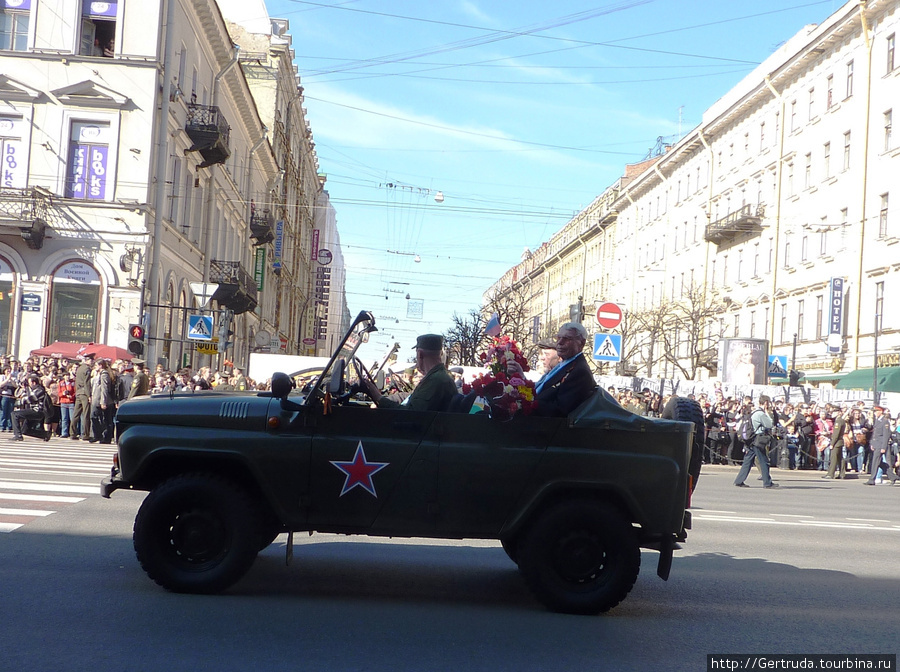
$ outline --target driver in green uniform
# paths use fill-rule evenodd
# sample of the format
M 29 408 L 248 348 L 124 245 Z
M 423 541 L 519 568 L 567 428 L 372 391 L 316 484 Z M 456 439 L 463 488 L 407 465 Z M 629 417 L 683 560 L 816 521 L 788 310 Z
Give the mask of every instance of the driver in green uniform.
M 418 336 L 415 348 L 416 352 L 416 368 L 424 376 L 411 394 L 400 403 L 385 397 L 371 380 L 363 380 L 368 394 L 379 408 L 404 408 L 420 411 L 446 411 L 451 401 L 458 393 L 454 379 L 441 362 L 442 335 L 426 334 Z

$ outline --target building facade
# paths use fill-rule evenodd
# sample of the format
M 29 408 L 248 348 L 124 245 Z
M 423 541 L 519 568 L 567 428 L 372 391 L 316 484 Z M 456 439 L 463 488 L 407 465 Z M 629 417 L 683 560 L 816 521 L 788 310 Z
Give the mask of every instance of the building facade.
M 830 380 L 855 369 L 874 366 L 877 348 L 879 366 L 896 365 L 900 347 L 900 314 L 885 308 L 900 289 L 900 223 L 890 207 L 891 192 L 900 190 L 900 147 L 892 133 L 893 108 L 900 97 L 900 62 L 895 53 L 899 3 L 895 0 L 878 0 L 865 3 L 849 2 L 820 25 L 806 27 L 704 113 L 703 122 L 659 156 L 633 167 L 531 258 L 510 271 L 491 291 L 500 291 L 547 276 L 542 296 L 536 297 L 532 313 L 555 325 L 568 318 L 568 307 L 582 295 L 589 315 L 596 301 L 615 301 L 635 316 L 702 296 L 714 314 L 705 319 L 698 349 L 712 354 L 723 337 L 768 339 L 771 354 L 784 355 L 811 380 Z M 629 364 L 632 370 L 646 376 L 655 360 L 645 345 Z M 707 357 L 699 376 L 715 375 L 714 357 Z
M 263 333 L 271 333 L 284 351 L 299 352 L 305 335 L 300 328 L 312 289 L 308 257 L 300 252 L 311 238 L 314 203 L 320 190 L 309 128 L 305 120 L 285 22 L 269 22 L 262 36 L 264 61 L 243 57 L 215 0 L 165 0 L 102 2 L 87 0 L 6 0 L 0 15 L 0 141 L 4 169 L 0 186 L 0 350 L 23 358 L 31 350 L 54 341 L 99 342 L 126 347 L 128 324 L 142 323 L 148 328 L 147 359 L 169 367 L 244 364 Z M 203 355 L 189 337 L 190 317 L 203 310 L 214 317 L 215 336 Z M 275 82 L 272 97 L 259 82 Z

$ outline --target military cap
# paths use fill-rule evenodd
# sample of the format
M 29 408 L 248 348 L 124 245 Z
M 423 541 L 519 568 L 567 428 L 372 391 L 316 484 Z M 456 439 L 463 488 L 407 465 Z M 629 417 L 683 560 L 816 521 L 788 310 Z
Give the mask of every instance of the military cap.
M 417 337 L 416 346 L 415 344 L 414 349 L 420 349 L 435 352 L 439 352 L 442 350 L 443 342 L 442 336 L 437 334 L 425 334 Z

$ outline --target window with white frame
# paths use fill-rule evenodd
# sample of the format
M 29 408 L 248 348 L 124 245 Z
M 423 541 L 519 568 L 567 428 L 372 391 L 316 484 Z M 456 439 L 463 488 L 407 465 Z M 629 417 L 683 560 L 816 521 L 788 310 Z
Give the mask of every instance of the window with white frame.
M 829 110 L 833 107 L 834 103 L 833 98 L 833 84 L 834 82 L 833 75 L 828 75 L 826 82 L 826 109 Z
M 801 298 L 798 302 L 798 311 L 797 332 L 798 340 L 803 340 L 804 336 L 805 310 L 805 300 Z
M 816 298 L 816 325 L 815 330 L 816 338 L 820 338 L 826 334 L 823 333 L 824 319 L 824 296 L 819 294 Z
M 812 156 L 810 152 L 805 155 L 804 182 L 804 189 L 809 189 L 812 185 L 811 169 L 812 165 Z
M 16 116 L 0 116 L 0 187 L 16 189 L 27 187 L 27 145 L 22 141 L 27 132 L 26 125 L 22 117 Z
M 825 180 L 831 177 L 830 168 L 831 142 L 825 142 L 823 148 L 823 174 Z
M 804 235 L 801 240 L 801 262 L 808 262 L 808 236 Z
M 790 104 L 790 132 L 795 132 L 797 129 L 797 101 L 793 100 Z
M 887 152 L 892 149 L 892 109 L 888 109 L 883 115 L 884 123 L 884 151 Z
M 850 98 L 853 93 L 854 60 L 853 62 L 852 60 L 847 63 L 846 70 L 846 79 L 845 98 Z
M 886 72 L 891 73 L 895 67 L 895 34 L 892 34 L 886 37 Z
M 888 236 L 888 217 L 889 197 L 889 193 L 885 193 L 880 196 L 879 227 L 879 237 L 884 238 Z
M 781 305 L 780 326 L 779 343 L 786 343 L 787 327 L 787 303 L 782 303 Z
M 71 125 L 64 191 L 65 197 L 88 200 L 108 200 L 110 187 L 108 176 L 111 138 L 110 124 L 106 122 L 73 121 Z
M 30 19 L 30 13 L 32 0 L 0 0 L 0 50 L 25 51 L 27 47 Z
M 756 337 L 756 311 L 750 311 L 750 329 L 749 336 L 751 339 Z
M 808 121 L 812 121 L 815 117 L 815 91 L 814 87 L 809 89 L 808 94 Z
M 850 166 L 851 131 L 844 132 L 844 140 L 843 161 L 842 168 L 844 171 L 849 170 Z
M 117 12 L 118 8 L 117 0 L 81 0 L 81 28 L 79 53 L 84 56 L 105 57 L 112 58 L 116 50 L 115 44 Z

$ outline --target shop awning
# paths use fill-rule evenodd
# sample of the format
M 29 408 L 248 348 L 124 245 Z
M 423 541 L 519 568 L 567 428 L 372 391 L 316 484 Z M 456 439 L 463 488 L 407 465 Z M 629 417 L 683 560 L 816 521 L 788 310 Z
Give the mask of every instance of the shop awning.
M 809 382 L 840 381 L 848 374 L 843 373 L 823 372 L 818 372 L 816 373 L 807 373 L 800 379 L 800 383 Z
M 854 389 L 873 390 L 874 368 L 865 368 L 853 371 L 845 375 L 836 385 L 836 389 Z M 900 367 L 879 367 L 877 371 L 879 392 L 900 392 Z

